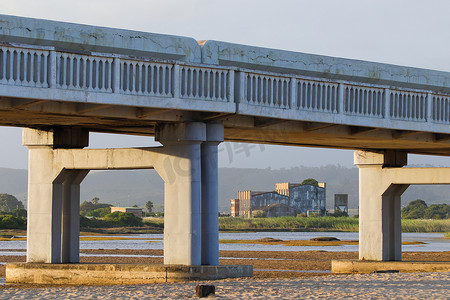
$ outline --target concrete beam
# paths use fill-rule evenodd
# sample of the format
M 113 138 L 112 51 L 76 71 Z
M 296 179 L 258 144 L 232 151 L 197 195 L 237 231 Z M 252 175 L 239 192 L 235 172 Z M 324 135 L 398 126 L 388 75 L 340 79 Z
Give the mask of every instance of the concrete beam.
M 202 44 L 202 62 L 208 64 L 231 66 L 272 72 L 310 76 L 319 76 L 324 78 L 373 84 L 382 84 L 390 86 L 409 87 L 420 89 L 429 89 L 433 91 L 450 93 L 450 73 L 437 71 L 379 63 L 317 55 L 304 53 L 258 47 L 208 40 Z
M 402 151 L 388 150 L 379 151 L 378 152 L 372 151 L 354 151 L 354 164 L 358 166 L 358 167 L 362 167 L 368 165 L 370 166 L 375 165 L 383 167 L 401 167 L 407 164 L 407 153 Z
M 1 22 L 0 31 L 0 40 L 12 43 L 20 43 L 67 49 L 79 52 L 100 52 L 140 56 L 171 60 L 180 60 L 190 62 L 201 62 L 201 52 L 200 48 L 195 40 L 191 38 L 127 30 L 53 21 L 40 19 L 26 18 L 7 15 L 0 15 Z

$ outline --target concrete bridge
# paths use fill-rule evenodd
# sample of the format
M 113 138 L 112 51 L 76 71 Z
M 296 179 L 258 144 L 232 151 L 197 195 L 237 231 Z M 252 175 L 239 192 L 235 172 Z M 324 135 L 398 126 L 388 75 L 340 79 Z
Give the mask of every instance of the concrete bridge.
M 214 41 L 198 41 L 188 38 L 0 15 L 0 125 L 25 127 L 23 141 L 29 149 L 28 238 L 27 261 L 51 263 L 79 262 L 79 184 L 91 169 L 111 169 L 155 168 L 165 182 L 165 215 L 164 258 L 165 264 L 202 265 L 218 265 L 217 145 L 223 140 L 230 141 L 351 149 L 355 149 L 355 163 L 360 169 L 360 258 L 372 260 L 401 260 L 400 196 L 410 184 L 450 184 L 450 169 L 405 169 L 407 153 L 450 156 L 450 73 L 247 46 Z M 88 133 L 92 131 L 154 136 L 164 147 L 133 149 L 81 149 L 88 146 Z

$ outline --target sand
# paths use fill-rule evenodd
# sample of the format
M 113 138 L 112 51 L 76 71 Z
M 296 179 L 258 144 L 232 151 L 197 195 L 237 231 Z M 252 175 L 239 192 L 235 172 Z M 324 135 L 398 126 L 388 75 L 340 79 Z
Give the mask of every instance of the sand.
M 255 267 L 254 278 L 222 280 L 218 281 L 118 286 L 73 286 L 53 287 L 38 285 L 0 285 L 0 299 L 25 299 L 29 298 L 64 299 L 149 299 L 158 298 L 181 299 L 194 297 L 196 284 L 214 284 L 216 288 L 216 298 L 233 299 L 315 299 L 319 298 L 337 299 L 341 298 L 376 299 L 385 298 L 408 299 L 449 299 L 450 273 L 410 273 L 390 274 L 334 275 L 330 273 L 332 259 L 357 259 L 357 252 L 298 251 L 292 252 L 220 251 L 221 260 L 220 264 L 250 264 Z M 162 250 L 83 250 L 80 252 L 96 256 L 81 256 L 81 262 L 112 263 L 162 263 Z M 450 261 L 450 251 L 446 252 L 403 252 L 403 260 L 428 261 Z M 0 262 L 25 261 L 25 256 L 0 256 Z M 4 277 L 4 266 L 0 265 L 0 277 Z M 127 255 L 144 255 L 148 257 L 127 257 Z M 105 254 L 113 254 L 119 256 L 105 256 Z
M 178 299 L 195 298 L 195 284 L 214 284 L 216 288 L 216 298 L 227 299 L 449 299 L 449 293 L 450 273 L 402 273 L 400 274 L 334 275 L 318 277 L 255 279 L 232 279 L 209 282 L 196 282 L 117 286 L 87 286 L 65 287 L 31 288 L 9 288 L 1 290 L 0 299 L 26 299 L 30 298 L 37 299 L 153 299 L 157 298 Z

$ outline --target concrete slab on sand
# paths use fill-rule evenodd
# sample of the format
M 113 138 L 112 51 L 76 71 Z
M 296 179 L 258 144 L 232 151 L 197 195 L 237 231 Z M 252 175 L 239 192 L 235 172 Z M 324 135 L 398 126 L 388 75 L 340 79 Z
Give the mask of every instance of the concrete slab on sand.
M 450 272 L 450 262 L 437 262 L 403 261 L 374 261 L 352 260 L 332 260 L 332 273 L 360 273 L 405 272 Z
M 247 265 L 194 266 L 153 264 L 55 264 L 33 263 L 8 263 L 6 266 L 6 283 L 56 284 L 91 285 L 137 284 L 171 282 L 197 280 L 214 280 L 227 278 L 248 277 L 253 277 L 253 266 Z

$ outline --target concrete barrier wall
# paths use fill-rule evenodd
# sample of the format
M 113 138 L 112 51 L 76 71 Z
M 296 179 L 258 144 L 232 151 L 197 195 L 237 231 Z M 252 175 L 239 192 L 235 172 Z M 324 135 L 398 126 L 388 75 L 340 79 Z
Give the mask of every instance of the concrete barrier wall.
M 46 46 L 50 46 L 67 50 L 94 52 L 99 52 L 132 55 L 161 59 L 201 63 L 201 51 L 199 46 L 196 41 L 192 38 L 126 30 L 53 21 L 4 15 L 0 15 L 0 42 L 17 43 Z
M 402 66 L 333 57 L 296 52 L 243 45 L 210 40 L 203 43 L 202 48 L 202 62 L 208 64 L 231 66 L 270 72 L 275 72 L 308 76 L 318 76 L 325 78 L 338 80 L 357 81 L 363 83 L 389 85 L 421 89 L 429 89 L 437 92 L 450 93 L 450 73 Z

